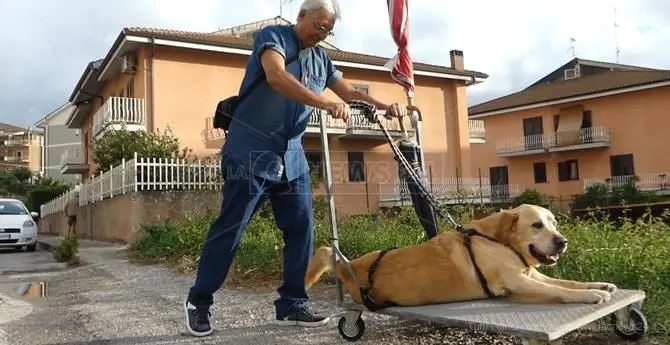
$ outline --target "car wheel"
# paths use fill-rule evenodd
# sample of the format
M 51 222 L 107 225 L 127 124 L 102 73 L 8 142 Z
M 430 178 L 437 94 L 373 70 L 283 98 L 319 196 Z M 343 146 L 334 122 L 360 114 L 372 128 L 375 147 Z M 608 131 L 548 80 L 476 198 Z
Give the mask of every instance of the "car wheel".
M 28 245 L 27 247 L 27 251 L 30 252 L 34 252 L 36 250 L 36 246 L 37 244 L 35 243 L 31 245 Z

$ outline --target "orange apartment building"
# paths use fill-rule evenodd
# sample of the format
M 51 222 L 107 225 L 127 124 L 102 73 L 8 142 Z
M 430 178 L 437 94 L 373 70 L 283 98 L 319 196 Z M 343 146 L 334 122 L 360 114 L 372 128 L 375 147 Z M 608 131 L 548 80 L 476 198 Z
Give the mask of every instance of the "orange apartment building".
M 7 124 L 0 123 L 0 168 L 5 170 L 22 167 L 28 169 L 35 174 L 39 174 L 41 169 L 42 155 L 43 135 L 41 132 L 30 129 L 23 128 Z
M 222 132 L 212 128 L 212 115 L 218 101 L 237 92 L 252 45 L 253 33 L 265 25 L 284 22 L 280 17 L 268 20 L 210 33 L 189 32 L 143 28 L 124 28 L 104 58 L 90 63 L 77 83 L 69 100 L 76 108 L 68 120 L 69 128 L 80 128 L 83 148 L 81 156 L 72 158 L 64 163 L 63 173 L 81 173 L 87 179 L 95 169 L 92 158 L 91 139 L 124 122 L 128 129 L 152 131 L 170 126 L 182 145 L 190 148 L 200 157 L 218 154 L 225 138 Z M 462 51 L 453 50 L 445 59 L 449 67 L 415 63 L 416 103 L 424 115 L 423 133 L 427 166 L 436 185 L 447 179 L 456 177 L 456 167 L 461 167 L 459 174 L 462 180 L 472 184 L 470 146 L 485 142 L 483 121 L 468 120 L 466 87 L 484 81 L 488 76 L 483 73 L 465 69 Z M 347 213 L 369 212 L 384 204 L 394 204 L 402 187 L 397 184 L 397 167 L 382 131 L 359 116 L 352 116 L 347 123 L 330 118 L 328 126 L 335 190 L 340 211 Z M 391 80 L 389 72 L 384 66 L 389 58 L 343 51 L 325 42 L 325 47 L 337 67 L 343 71 L 345 77 L 358 87 L 384 100 L 406 102 L 404 90 Z M 304 136 L 304 143 L 308 158 L 316 166 L 321 165 L 319 119 L 315 116 Z M 397 123 L 388 122 L 386 127 L 396 138 L 401 134 Z M 328 90 L 326 95 L 335 99 L 335 94 Z
M 644 190 L 666 190 L 670 179 L 670 141 L 667 134 L 670 127 L 670 71 L 587 60 L 575 58 L 521 91 L 470 107 L 469 118 L 484 121 L 486 129 L 486 144 L 472 146 L 473 167 L 488 171 L 493 185 L 520 184 L 552 196 L 566 198 L 583 193 L 586 187 L 593 183 L 603 183 L 613 186 L 620 186 L 634 176 L 638 178 L 637 187 Z

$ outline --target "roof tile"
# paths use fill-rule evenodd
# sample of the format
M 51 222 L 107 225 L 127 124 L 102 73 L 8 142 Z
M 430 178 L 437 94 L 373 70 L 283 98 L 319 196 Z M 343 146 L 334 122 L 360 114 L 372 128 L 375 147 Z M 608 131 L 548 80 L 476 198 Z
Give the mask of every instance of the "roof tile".
M 488 112 L 501 110 L 550 101 L 608 91 L 664 81 L 670 81 L 670 70 L 650 70 L 632 71 L 614 71 L 585 76 L 574 79 L 542 84 L 502 97 L 495 99 L 470 107 L 469 112 L 470 116 Z
M 149 36 L 165 39 L 171 39 L 199 43 L 220 45 L 240 49 L 251 49 L 253 44 L 252 39 L 241 37 L 236 37 L 219 33 L 192 32 L 188 31 L 155 28 L 139 27 L 130 27 L 123 30 L 126 35 Z M 379 66 L 384 66 L 390 58 L 376 56 L 344 51 L 340 50 L 326 49 L 333 60 L 367 64 Z M 465 76 L 473 76 L 481 78 L 488 78 L 487 74 L 481 72 L 469 70 L 461 71 L 449 67 L 422 63 L 414 63 L 414 70 L 437 73 L 446 73 Z

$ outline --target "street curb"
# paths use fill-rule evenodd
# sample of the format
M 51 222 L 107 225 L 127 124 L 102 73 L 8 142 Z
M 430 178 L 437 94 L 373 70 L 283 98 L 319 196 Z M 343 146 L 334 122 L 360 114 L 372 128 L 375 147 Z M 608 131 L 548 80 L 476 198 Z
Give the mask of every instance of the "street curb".
M 49 252 L 53 252 L 54 249 L 52 245 L 46 242 L 40 241 L 38 239 L 37 244 L 37 246 L 38 248 Z

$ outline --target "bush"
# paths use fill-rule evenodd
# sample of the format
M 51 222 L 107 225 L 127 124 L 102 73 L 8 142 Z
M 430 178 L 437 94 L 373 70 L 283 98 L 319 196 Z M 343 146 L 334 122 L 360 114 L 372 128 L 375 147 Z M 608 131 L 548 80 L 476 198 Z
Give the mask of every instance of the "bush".
M 93 142 L 93 161 L 98 167 L 95 174 L 108 170 L 112 166 L 117 166 L 121 164 L 123 159 L 128 160 L 132 159 L 135 153 L 142 157 L 149 157 L 158 159 L 162 158 L 189 159 L 193 159 L 192 150 L 187 148 L 180 149 L 179 140 L 174 135 L 170 127 L 162 132 L 157 129 L 155 133 L 143 131 L 129 131 L 124 128 L 117 130 L 110 130 L 105 132 L 102 137 L 96 138 Z
M 603 281 L 613 283 L 624 289 L 640 289 L 646 291 L 645 311 L 652 332 L 658 334 L 670 326 L 670 262 L 666 258 L 667 249 L 670 245 L 670 227 L 660 217 L 647 217 L 637 221 L 625 220 L 622 226 L 617 227 L 614 222 L 589 219 L 570 219 L 560 214 L 561 230 L 570 240 L 570 249 L 561 259 L 557 266 L 541 269 L 548 275 L 561 278 L 591 281 Z M 379 214 L 337 218 L 340 248 L 347 257 L 354 258 L 370 251 L 419 243 L 423 241 L 423 230 L 412 208 L 405 208 L 394 214 Z M 132 248 L 136 257 L 148 262 L 168 262 L 192 269 L 197 262 L 203 239 L 214 216 L 210 214 L 189 218 L 181 224 L 171 223 L 144 225 L 139 232 L 137 241 Z M 276 229 L 273 218 L 257 215 L 252 220 L 243 238 L 231 271 L 254 277 L 281 277 L 283 243 L 281 232 Z M 331 235 L 324 200 L 318 198 L 314 201 L 316 218 L 315 237 L 315 246 L 330 245 Z M 457 221 L 464 224 L 470 220 L 474 211 L 463 207 L 459 209 L 454 207 L 449 209 Z M 450 231 L 451 227 L 441 221 L 440 231 Z
M 40 206 L 52 200 L 66 192 L 72 187 L 65 184 L 57 184 L 55 185 L 38 185 L 33 188 L 29 193 L 26 203 L 26 207 L 32 211 L 39 212 L 40 210 Z
M 75 266 L 80 264 L 80 259 L 77 254 L 78 252 L 78 238 L 75 236 L 67 236 L 61 243 L 58 247 L 56 247 L 53 253 L 54 259 L 59 262 L 65 262 L 69 264 L 67 265 Z
M 540 205 L 540 206 L 545 204 L 543 195 L 535 189 L 525 189 L 519 196 L 515 198 L 515 205 L 527 204 Z
M 570 242 L 569 249 L 556 266 L 542 269 L 544 273 L 554 277 L 590 281 L 600 281 L 614 283 L 621 289 L 638 289 L 647 292 L 647 297 L 644 306 L 651 332 L 664 335 L 670 324 L 670 263 L 667 259 L 667 250 L 670 246 L 670 227 L 665 223 L 668 217 L 652 217 L 648 215 L 635 221 L 628 219 L 619 220 L 620 227 L 614 221 L 589 219 L 563 220 L 561 230 L 568 238 Z

